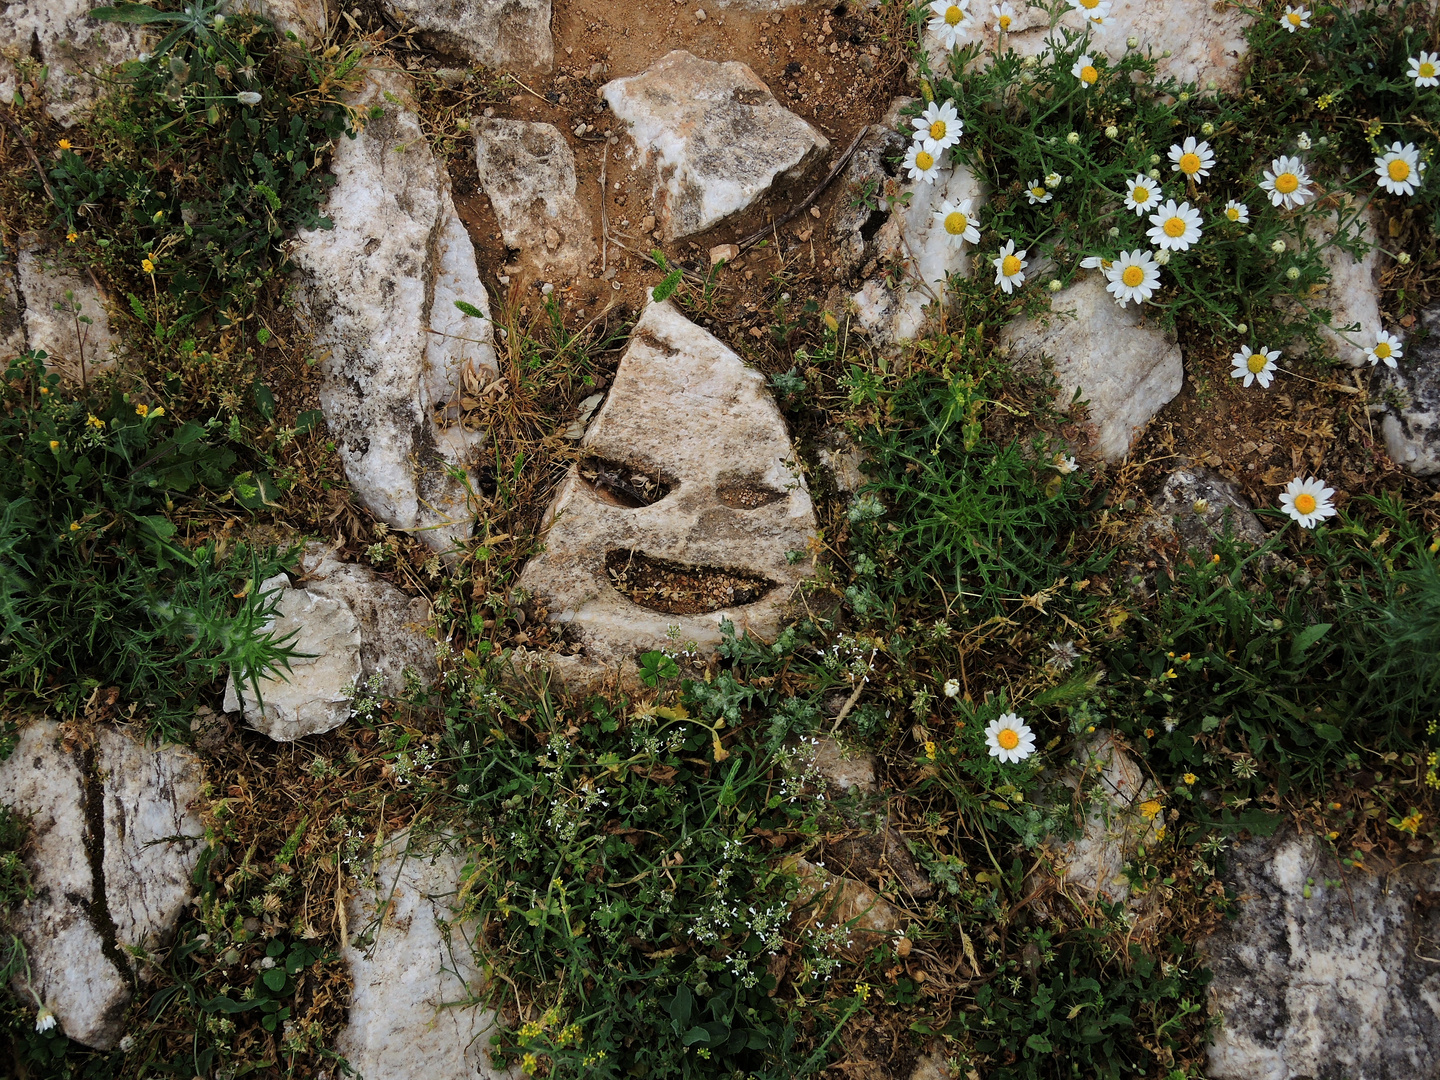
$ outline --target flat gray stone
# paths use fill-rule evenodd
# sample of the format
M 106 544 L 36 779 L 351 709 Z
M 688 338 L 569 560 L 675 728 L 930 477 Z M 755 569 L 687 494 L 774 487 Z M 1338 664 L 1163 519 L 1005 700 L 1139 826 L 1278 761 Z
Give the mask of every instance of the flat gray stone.
M 346 902 L 349 937 L 341 951 L 351 971 L 353 986 L 348 1022 L 335 1048 L 365 1080 L 498 1080 L 507 1076 L 519 1080 L 520 1071 L 493 1068 L 487 1052 L 489 1036 L 496 1026 L 493 1014 L 473 1003 L 486 983 L 469 947 L 480 929 L 473 922 L 457 920 L 451 906 L 459 892 L 465 861 L 442 843 L 427 850 L 419 844 L 411 851 L 408 831 L 390 838 L 374 866 L 371 882 Z
M 45 351 L 47 368 L 60 374 L 67 383 L 80 384 L 83 372 L 86 379 L 113 367 L 112 349 L 115 344 L 103 300 L 88 277 L 56 265 L 53 254 L 31 247 L 21 251 L 17 263 L 18 293 L 24 304 L 23 325 L 25 348 Z
M 386 8 L 393 14 L 424 31 L 431 45 L 439 51 L 464 57 L 479 65 L 499 71 L 510 70 L 550 71 L 553 60 L 553 43 L 550 29 L 552 0 L 383 0 Z
M 607 397 L 579 445 L 581 463 L 571 467 L 544 519 L 545 549 L 527 564 L 519 583 L 594 661 L 613 665 L 650 649 L 672 649 L 690 640 L 706 651 L 718 643 L 723 618 L 766 639 L 778 633 L 788 601 L 799 582 L 811 573 L 808 558 L 792 563 L 786 552 L 804 551 L 817 526 L 811 501 L 797 468 L 784 420 L 767 390 L 764 377 L 713 336 L 686 319 L 668 302 L 649 303 L 638 322 Z M 645 607 L 617 589 L 618 574 L 638 585 L 645 560 L 663 560 L 701 586 L 706 610 L 680 613 L 663 587 L 645 596 Z M 625 495 L 625 487 L 647 493 L 648 502 Z M 751 584 L 731 589 L 740 574 Z
M 576 195 L 577 185 L 574 156 L 563 134 L 551 124 L 515 120 L 475 118 L 477 162 L 481 188 L 489 198 L 507 248 L 519 250 L 521 258 L 540 276 L 567 279 L 579 276 L 595 253 L 590 222 Z
M 104 83 L 93 75 L 105 75 L 110 67 L 138 55 L 145 35 L 140 27 L 94 20 L 88 14 L 94 8 L 106 5 L 107 0 L 9 0 L 0 19 L 0 103 L 11 105 L 17 92 L 33 94 L 30 84 L 42 67 L 47 68 L 44 90 L 47 111 L 63 125 L 72 126 L 104 90 Z
M 829 149 L 829 141 L 808 123 L 779 104 L 765 85 L 747 65 L 737 62 L 714 63 L 678 49 L 667 54 L 641 74 L 612 81 L 602 88 L 602 95 L 616 116 L 626 123 L 645 164 L 653 164 L 656 173 L 655 210 L 662 235 L 673 240 L 705 230 L 748 208 L 778 180 L 800 177 Z
M 1413 1080 L 1440 1075 L 1440 911 L 1440 869 L 1420 862 L 1393 868 L 1376 860 L 1364 873 L 1341 867 L 1320 838 L 1283 831 L 1271 838 L 1257 839 L 1232 847 L 1225 856 L 1225 881 L 1239 899 L 1239 913 L 1202 944 L 1202 954 L 1215 976 L 1210 986 L 1211 1006 L 1224 1020 L 1209 1049 L 1208 1076 L 1216 1080 Z M 1340 887 L 1324 884 L 1342 878 Z
M 415 113 L 408 106 L 408 84 L 392 73 L 376 73 L 352 103 L 362 108 L 377 103 L 385 110 L 355 139 L 338 140 L 331 168 L 337 179 L 327 209 L 335 228 L 302 232 L 293 257 L 309 283 L 306 298 L 320 361 L 319 399 L 355 496 L 379 518 L 446 555 L 470 536 L 474 514 L 465 485 L 451 476 L 451 469 L 469 470 L 485 438 L 480 399 L 498 374 L 486 291 L 479 278 L 473 246 L 454 208 L 447 172 L 432 152 Z M 458 300 L 482 312 L 482 318 L 468 316 L 455 306 Z
M 1153 323 L 1141 323 L 1142 312 L 1132 305 L 1120 306 L 1106 290 L 1103 276 L 1090 272 L 1053 296 L 1049 316 L 1014 321 L 1003 328 L 999 340 L 1022 362 L 1034 364 L 1048 356 L 1060 386 L 1056 404 L 1066 408 L 1077 391 L 1088 404 L 1094 452 L 1113 464 L 1125 458 L 1135 436 L 1182 389 L 1184 370 L 1179 346 Z
M 1440 306 L 1433 306 L 1422 313 L 1419 326 L 1428 336 L 1413 334 L 1405 339 L 1404 355 L 1398 360 L 1396 369 L 1380 368 L 1381 401 L 1383 410 L 1382 431 L 1388 454 L 1395 462 L 1414 475 L 1428 477 L 1440 476 Z
M 1167 534 L 1179 540 L 1183 549 L 1200 549 L 1207 552 L 1228 530 L 1237 538 L 1254 544 L 1263 543 L 1267 534 L 1251 506 L 1236 486 L 1211 470 L 1198 467 L 1185 467 L 1171 472 L 1153 499 L 1157 520 L 1146 530 L 1153 534 Z

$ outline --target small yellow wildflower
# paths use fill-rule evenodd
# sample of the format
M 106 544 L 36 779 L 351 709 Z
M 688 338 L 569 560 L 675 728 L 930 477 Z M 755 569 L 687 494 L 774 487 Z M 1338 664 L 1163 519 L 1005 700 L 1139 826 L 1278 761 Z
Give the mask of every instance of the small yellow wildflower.
M 542 1027 L 538 1022 L 530 1021 L 523 1025 L 519 1030 L 518 1035 L 521 1040 L 527 1040 L 532 1039 L 538 1036 L 542 1033 Z
M 148 406 L 142 403 L 138 403 L 135 408 L 136 415 L 144 418 L 149 412 Z
M 1164 677 L 1168 679 L 1174 679 L 1178 678 L 1178 674 L 1171 668 L 1166 671 Z
M 87 425 L 96 429 L 104 429 L 105 423 L 93 414 L 87 414 Z
M 58 142 L 58 148 L 63 151 L 72 149 L 72 143 L 67 139 L 62 138 Z
M 1182 782 L 1188 786 L 1193 785 L 1197 782 L 1198 778 L 1194 773 L 1186 772 L 1182 777 Z
M 49 444 L 51 451 L 57 451 L 60 445 L 59 440 L 50 440 Z
M 873 988 L 867 982 L 858 982 L 855 987 L 856 994 L 861 998 L 862 1002 L 868 1001 L 868 998 Z
M 924 748 L 925 756 L 933 760 L 936 755 L 936 746 L 935 742 L 931 740 L 927 740 L 924 744 Z
M 1417 810 L 1412 810 L 1397 826 L 1399 830 L 1417 835 L 1423 815 Z
M 538 1060 L 535 1054 L 528 1053 L 523 1056 L 521 1065 L 523 1073 L 527 1075 L 534 1075 L 538 1068 Z
M 47 396 L 50 392 L 48 387 L 42 386 L 39 389 L 39 393 L 43 396 Z
M 1163 806 L 1158 800 L 1147 800 L 1140 805 L 1139 809 L 1141 816 L 1147 820 L 1152 820 L 1163 811 Z
M 153 417 L 159 417 L 164 415 L 165 413 L 163 406 L 158 406 L 152 410 L 150 414 Z
M 146 274 L 153 274 L 155 271 L 155 265 L 152 259 L 148 257 L 142 260 L 141 267 Z
M 1338 831 L 1332 831 L 1327 834 L 1329 839 L 1332 841 L 1337 840 L 1340 835 Z
M 1324 93 L 1316 101 L 1316 108 L 1323 111 L 1329 108 L 1336 101 L 1336 95 L 1333 93 Z
M 78 521 L 72 521 L 69 528 L 72 532 L 80 530 L 81 526 Z
M 73 229 L 67 232 L 66 237 L 67 242 L 72 243 L 77 242 L 79 233 Z

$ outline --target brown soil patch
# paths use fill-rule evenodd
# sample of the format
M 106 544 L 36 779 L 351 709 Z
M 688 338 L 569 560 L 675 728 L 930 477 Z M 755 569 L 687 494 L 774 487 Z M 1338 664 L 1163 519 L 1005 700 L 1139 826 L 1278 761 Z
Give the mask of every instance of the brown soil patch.
M 607 573 L 616 589 L 637 605 L 668 614 L 701 614 L 755 602 L 775 588 L 775 583 L 755 574 L 718 567 L 688 565 L 648 556 L 638 551 L 617 550 L 609 553 L 606 560 Z

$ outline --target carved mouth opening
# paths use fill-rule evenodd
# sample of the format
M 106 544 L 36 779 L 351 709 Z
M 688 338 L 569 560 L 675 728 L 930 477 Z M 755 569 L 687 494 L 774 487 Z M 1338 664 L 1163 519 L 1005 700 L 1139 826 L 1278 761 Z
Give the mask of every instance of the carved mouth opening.
M 739 509 L 753 509 L 765 506 L 785 498 L 786 493 L 760 483 L 751 481 L 740 481 L 723 484 L 718 488 L 718 497 L 723 504 L 729 507 Z
M 608 576 L 616 589 L 638 606 L 663 613 L 689 615 L 706 613 L 756 602 L 776 587 L 776 583 L 760 575 L 741 570 L 678 563 L 650 556 L 636 550 L 618 549 L 607 553 L 606 564 Z
M 651 470 L 590 455 L 580 461 L 578 469 L 580 477 L 604 500 L 618 506 L 633 508 L 649 506 L 663 499 L 674 488 L 674 481 Z

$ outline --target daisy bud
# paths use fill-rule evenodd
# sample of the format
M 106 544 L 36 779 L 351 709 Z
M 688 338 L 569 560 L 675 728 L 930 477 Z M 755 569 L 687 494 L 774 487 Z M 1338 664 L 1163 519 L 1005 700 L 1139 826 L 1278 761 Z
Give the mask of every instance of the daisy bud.
M 1247 324 L 1242 322 L 1236 326 L 1237 333 L 1243 335 L 1247 333 L 1249 329 Z
M 1162 52 L 1162 58 L 1169 58 L 1172 54 L 1172 50 L 1167 49 Z
M 1181 92 L 1178 96 L 1178 101 L 1183 104 L 1189 101 L 1190 97 L 1189 92 Z
M 1113 238 L 1119 236 L 1119 231 L 1118 227 L 1112 226 L 1108 231 L 1107 235 Z
M 1405 252 L 1401 252 L 1396 258 L 1397 263 L 1403 266 L 1407 265 L 1411 262 L 1411 258 L 1409 254 Z
M 1271 243 L 1270 248 L 1271 251 L 1276 254 L 1282 254 L 1285 250 L 1285 244 L 1283 240 L 1277 239 Z
M 1136 49 L 1139 45 L 1139 41 L 1138 37 L 1133 35 L 1126 38 L 1126 44 L 1127 48 L 1132 49 Z
M 261 93 L 250 91 L 245 91 L 236 95 L 236 99 L 239 104 L 246 106 L 252 106 L 258 104 L 261 100 Z
M 1031 69 L 1035 68 L 1037 65 L 1037 58 L 1032 55 L 1031 56 L 1027 56 L 1022 59 L 1022 68 Z
M 951 698 L 957 697 L 960 691 L 960 685 L 958 680 L 954 679 L 950 679 L 945 682 L 944 687 L 944 693 L 946 697 Z
M 218 28 L 223 26 L 226 20 L 224 14 L 216 14 L 213 19 L 214 26 Z
M 1214 134 L 1215 129 L 1213 123 L 1207 122 L 1201 125 L 1201 135 L 1208 137 Z
M 1060 291 L 1062 287 L 1062 282 L 1057 279 L 1051 279 L 1048 283 L 1047 287 L 1051 293 Z
M 1149 170 L 1147 175 L 1153 180 L 1159 180 L 1161 175 L 1160 171 L 1156 167 Z
M 1119 132 L 1118 127 L 1111 125 L 1106 127 L 1105 134 L 1107 138 L 1114 139 L 1118 137 Z
M 1317 145 L 1322 148 L 1329 146 L 1329 140 L 1327 136 L 1321 136 L 1317 141 Z
M 1167 265 L 1170 260 L 1170 252 L 1167 248 L 1157 251 L 1154 257 L 1156 263 L 1161 266 Z
M 1069 145 L 1076 145 L 1079 143 L 1080 139 L 1078 132 L 1072 131 L 1068 133 L 1066 140 Z
M 1150 166 L 1158 166 L 1161 160 L 1160 156 L 1157 154 L 1151 154 L 1149 161 Z
M 1309 93 L 1309 87 L 1301 86 L 1298 91 L 1298 96 L 1303 98 L 1308 97 Z
M 1297 139 L 1297 147 L 1302 150 L 1307 150 L 1311 148 L 1312 144 L 1307 132 L 1302 132 Z
M 1293 281 L 1297 280 L 1300 276 L 1300 272 L 1298 268 L 1293 266 L 1288 268 L 1285 275 L 1288 280 Z
M 1213 79 L 1207 80 L 1206 87 L 1207 90 L 1212 92 L 1218 89 L 1218 83 Z

